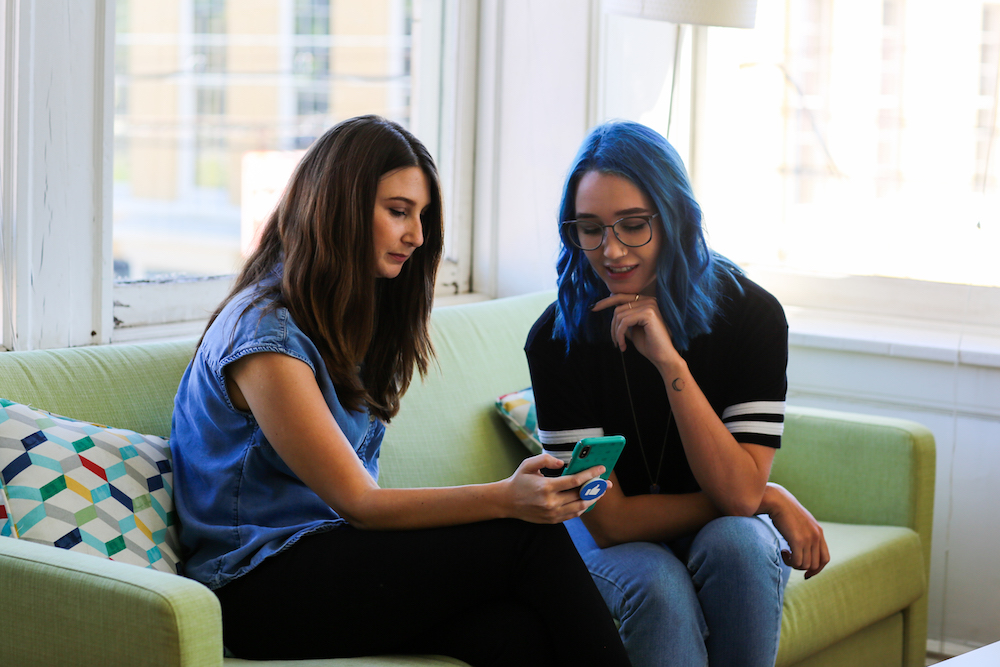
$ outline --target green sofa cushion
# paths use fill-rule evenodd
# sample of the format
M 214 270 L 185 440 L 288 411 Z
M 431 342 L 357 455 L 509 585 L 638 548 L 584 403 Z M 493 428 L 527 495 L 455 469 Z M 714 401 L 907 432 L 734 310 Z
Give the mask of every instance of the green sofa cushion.
M 856 525 L 821 522 L 830 550 L 830 564 L 815 577 L 805 581 L 802 571 L 793 571 L 786 592 L 778 664 L 792 664 L 908 606 L 926 592 L 926 583 L 922 544 L 917 533 L 907 527 Z
M 399 414 L 388 426 L 381 452 L 380 484 L 387 487 L 434 486 L 489 482 L 507 478 L 528 453 L 503 423 L 494 406 L 497 397 L 514 389 L 529 386 L 530 378 L 522 349 L 532 323 L 552 300 L 552 294 L 542 293 L 514 298 L 435 309 L 432 319 L 432 332 L 437 358 L 425 379 L 415 378 L 403 400 Z
M 934 478 L 934 439 L 929 430 L 907 421 L 799 407 L 786 416 L 782 450 L 775 458 L 771 474 L 772 479 L 783 484 L 816 516 L 827 521 L 863 524 L 930 527 Z M 798 444 L 806 442 L 809 448 L 800 448 Z
M 108 424 L 146 434 L 169 437 L 174 398 L 180 378 L 194 351 L 195 339 L 181 341 L 126 345 L 110 345 L 53 350 L 39 350 L 4 354 L 0 369 L 0 396 L 16 402 L 39 406 L 51 412 L 90 422 Z M 106 400 L 109 395 L 116 400 Z
M 839 641 L 821 652 L 794 663 L 795 667 L 904 667 L 904 654 L 902 650 L 904 643 L 904 612 L 898 612 Z M 780 653 L 775 667 L 789 667 L 792 663 L 781 658 Z M 921 660 L 918 667 L 925 663 Z
M 260 667 L 331 667 L 335 663 L 336 667 L 440 667 L 457 666 L 468 667 L 468 663 L 446 656 L 400 655 L 383 655 L 345 658 L 339 658 L 335 660 L 319 659 L 263 661 L 257 661 L 234 658 L 226 658 L 224 667 L 249 666 L 256 665 Z

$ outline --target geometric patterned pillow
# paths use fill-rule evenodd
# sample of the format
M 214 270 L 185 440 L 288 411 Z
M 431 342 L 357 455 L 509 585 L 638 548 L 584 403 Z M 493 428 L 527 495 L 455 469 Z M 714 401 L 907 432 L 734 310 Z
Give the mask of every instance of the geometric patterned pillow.
M 6 506 L 5 497 L 2 489 L 2 485 L 0 485 L 0 537 L 13 537 L 12 525 L 9 519 L 9 513 Z
M 533 454 L 541 454 L 543 447 L 538 437 L 535 403 L 532 387 L 501 396 L 495 402 L 496 408 L 507 424 L 525 447 Z
M 178 559 L 177 520 L 172 501 L 172 470 L 167 439 L 70 419 L 0 399 L 0 500 L 6 520 L 0 517 L 0 534 L 177 574 Z

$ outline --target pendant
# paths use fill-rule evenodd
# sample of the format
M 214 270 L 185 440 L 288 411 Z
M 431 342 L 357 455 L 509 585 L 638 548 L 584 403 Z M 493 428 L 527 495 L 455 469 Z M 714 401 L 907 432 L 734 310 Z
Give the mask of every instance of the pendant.
M 653 494 L 659 494 L 660 492 L 660 488 L 658 484 L 655 483 L 650 485 L 650 493 Z

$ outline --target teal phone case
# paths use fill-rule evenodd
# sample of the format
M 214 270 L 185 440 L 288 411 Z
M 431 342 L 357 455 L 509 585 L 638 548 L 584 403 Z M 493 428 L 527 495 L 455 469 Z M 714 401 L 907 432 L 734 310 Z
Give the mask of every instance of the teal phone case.
M 625 438 L 621 436 L 606 436 L 595 438 L 585 438 L 576 443 L 570 463 L 563 470 L 563 475 L 574 474 L 598 465 L 603 465 L 606 469 L 600 477 L 607 481 L 625 445 Z M 593 508 L 592 504 L 585 512 L 589 512 Z

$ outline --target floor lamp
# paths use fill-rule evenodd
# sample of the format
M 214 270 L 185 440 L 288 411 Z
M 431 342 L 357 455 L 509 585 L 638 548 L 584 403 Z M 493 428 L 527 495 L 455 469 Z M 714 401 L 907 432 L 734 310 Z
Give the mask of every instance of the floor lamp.
M 668 139 L 674 111 L 674 99 L 680 66 L 683 29 L 685 25 L 695 25 L 692 42 L 691 109 L 688 168 L 692 181 L 696 181 L 695 150 L 700 110 L 703 105 L 704 88 L 700 83 L 704 73 L 705 59 L 706 26 L 753 28 L 755 24 L 757 0 L 603 0 L 604 12 L 625 16 L 664 21 L 676 24 L 676 33 L 666 135 Z

